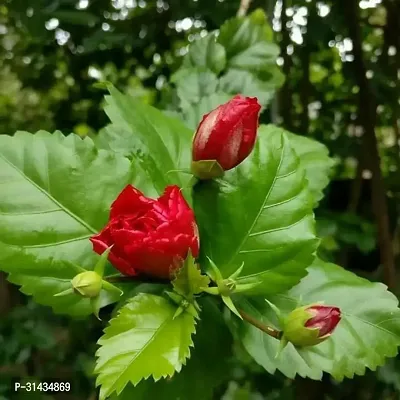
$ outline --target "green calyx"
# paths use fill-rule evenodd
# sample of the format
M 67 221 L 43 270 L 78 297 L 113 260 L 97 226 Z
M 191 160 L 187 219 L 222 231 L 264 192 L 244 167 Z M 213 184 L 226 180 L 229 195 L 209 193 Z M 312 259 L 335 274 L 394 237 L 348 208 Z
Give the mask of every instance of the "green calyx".
M 213 261 L 208 257 L 207 258 L 209 262 L 210 268 L 207 273 L 216 286 L 203 288 L 204 292 L 214 295 L 219 295 L 226 306 L 235 314 L 241 319 L 243 319 L 232 300 L 231 295 L 249 290 L 256 286 L 258 283 L 256 285 L 252 284 L 238 284 L 236 279 L 238 278 L 243 268 L 244 264 L 241 265 L 232 275 L 225 279 L 223 277 L 220 271 Z
M 228 278 L 224 279 L 220 271 L 213 261 L 207 256 L 209 262 L 210 268 L 207 273 L 212 280 L 217 286 L 205 288 L 204 287 L 203 291 L 214 295 L 229 296 L 235 293 L 235 294 L 247 291 L 252 289 L 259 284 L 258 283 L 254 284 L 255 283 L 246 284 L 238 283 L 237 279 L 242 271 L 244 266 L 244 263 L 230 276 Z
M 301 347 L 310 346 L 314 346 L 322 342 L 327 339 L 331 335 L 326 335 L 322 337 L 319 337 L 319 328 L 312 328 L 304 327 L 307 321 L 315 315 L 312 312 L 307 310 L 311 305 L 301 307 L 297 308 L 290 313 L 283 321 L 283 337 L 289 342 L 296 346 Z
M 191 171 L 198 179 L 202 180 L 206 180 L 220 178 L 224 175 L 224 171 L 220 164 L 215 160 L 202 160 L 198 161 L 192 161 L 191 166 Z
M 188 312 L 190 314 L 195 318 L 199 318 L 199 314 L 200 308 L 196 301 L 196 300 L 191 301 L 191 302 L 186 299 L 181 295 L 177 294 L 176 292 L 172 292 L 166 291 L 165 293 L 178 307 L 173 317 L 174 320 L 176 318 L 184 312 Z
M 93 271 L 87 271 L 78 266 L 75 266 L 76 271 L 79 272 L 71 281 L 71 287 L 61 292 L 54 295 L 56 297 L 68 296 L 72 294 L 84 297 L 90 299 L 90 303 L 94 314 L 99 320 L 99 311 L 102 306 L 101 291 L 109 292 L 116 296 L 122 296 L 123 292 L 122 290 L 105 280 L 103 280 L 104 271 L 108 256 L 112 247 L 111 245 L 101 256 L 95 266 Z
M 98 296 L 102 288 L 102 277 L 93 271 L 87 271 L 79 274 L 74 277 L 71 281 L 72 286 L 75 292 L 79 293 L 81 296 L 91 298 Z
M 235 280 L 228 278 L 229 279 L 225 279 L 217 282 L 216 281 L 218 289 L 220 295 L 228 296 L 232 294 L 235 290 L 236 288 L 236 284 Z

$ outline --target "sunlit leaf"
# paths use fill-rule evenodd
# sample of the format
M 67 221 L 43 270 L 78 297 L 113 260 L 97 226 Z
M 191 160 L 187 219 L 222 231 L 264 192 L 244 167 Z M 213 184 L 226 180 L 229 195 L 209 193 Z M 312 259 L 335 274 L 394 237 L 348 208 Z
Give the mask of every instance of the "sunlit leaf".
M 242 272 L 237 280 L 239 284 L 259 284 L 250 292 L 255 293 L 275 293 L 289 288 L 298 282 L 306 273 L 306 269 L 313 261 L 318 241 L 315 236 L 315 224 L 312 209 L 312 203 L 303 169 L 286 135 L 273 129 L 260 133 L 255 149 L 248 159 L 235 169 L 227 172 L 223 178 L 216 181 L 200 182 L 194 189 L 194 205 L 200 231 L 203 268 L 208 266 L 206 256 L 210 257 L 226 279 L 244 263 Z
M 87 138 L 83 140 L 76 135 L 64 136 L 58 132 L 51 134 L 41 131 L 34 135 L 24 132 L 19 132 L 13 137 L 0 135 L 0 184 L 2 188 L 0 192 L 0 269 L 9 273 L 9 281 L 22 286 L 20 291 L 33 296 L 38 303 L 52 306 L 56 312 L 78 315 L 88 315 L 91 311 L 89 301 L 72 293 L 68 296 L 54 297 L 54 295 L 71 287 L 70 280 L 79 272 L 70 264 L 76 264 L 82 268 L 93 269 L 99 257 L 93 252 L 89 237 L 101 230 L 108 219 L 110 205 L 126 184 L 134 181 L 134 170 L 126 158 L 117 156 L 114 153 L 96 149 L 91 139 Z M 103 304 L 115 301 L 107 295 Z
M 235 320 L 237 331 L 245 347 L 255 360 L 269 372 L 273 373 L 278 370 L 288 377 L 293 378 L 296 374 L 314 379 L 322 379 L 322 372 L 328 372 L 338 380 L 364 374 L 367 368 L 374 370 L 385 363 L 385 358 L 395 356 L 400 342 L 400 312 L 397 298 L 388 291 L 383 284 L 370 282 L 351 273 L 338 266 L 317 260 L 309 270 L 309 274 L 288 293 L 269 297 L 267 298 L 280 309 L 283 314 L 287 314 L 299 304 L 304 305 L 322 301 L 326 304 L 340 307 L 342 314 L 342 320 L 330 338 L 317 346 L 296 348 L 289 343 L 276 359 L 279 341 L 266 335 L 247 323 Z M 279 327 L 275 314 L 263 297 L 258 298 L 243 299 L 240 306 L 251 315 L 267 324 Z
M 138 294 L 119 310 L 118 316 L 111 320 L 103 335 L 98 342 L 100 347 L 96 354 L 98 358 L 95 371 L 98 375 L 97 384 L 101 386 L 100 393 L 100 399 L 104 399 L 114 392 L 120 394 L 129 382 L 136 385 L 144 379 L 151 377 L 156 381 L 162 378 L 170 377 L 181 370 L 190 354 L 190 348 L 193 344 L 192 337 L 195 331 L 195 318 L 188 313 L 183 313 L 174 318 L 177 307 L 173 303 L 162 297 L 149 294 Z

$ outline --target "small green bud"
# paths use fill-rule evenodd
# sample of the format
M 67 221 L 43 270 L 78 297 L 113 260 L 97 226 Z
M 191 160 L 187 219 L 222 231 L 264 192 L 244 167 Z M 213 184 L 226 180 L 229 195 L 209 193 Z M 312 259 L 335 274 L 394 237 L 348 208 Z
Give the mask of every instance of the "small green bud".
M 87 271 L 81 273 L 77 275 L 72 279 L 71 283 L 75 291 L 84 297 L 93 298 L 98 296 L 102 288 L 102 279 L 100 275 L 93 271 Z

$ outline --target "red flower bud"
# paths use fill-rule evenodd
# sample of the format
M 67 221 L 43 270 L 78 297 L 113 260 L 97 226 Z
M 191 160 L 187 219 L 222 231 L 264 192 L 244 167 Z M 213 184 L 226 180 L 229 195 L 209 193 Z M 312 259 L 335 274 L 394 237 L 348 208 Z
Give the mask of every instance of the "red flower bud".
M 328 338 L 341 320 L 341 313 L 338 307 L 319 305 L 321 304 L 314 304 L 297 308 L 290 313 L 285 320 L 283 331 L 284 338 L 292 343 L 296 346 L 312 346 L 320 343 Z
M 193 173 L 199 177 L 204 179 L 218 177 L 215 173 L 207 177 L 207 168 L 204 168 L 204 161 L 216 161 L 223 171 L 230 170 L 242 162 L 251 152 L 255 144 L 258 125 L 258 118 L 261 107 L 256 98 L 245 97 L 238 95 L 232 99 L 204 116 L 197 129 L 193 142 L 192 159 L 193 159 L 192 168 Z
M 174 269 L 180 266 L 190 250 L 193 256 L 197 258 L 199 251 L 199 244 L 198 231 L 193 212 L 185 200 L 178 186 L 168 186 L 163 195 L 156 200 L 146 197 L 138 190 L 128 184 L 111 206 L 110 218 L 108 223 L 99 234 L 90 237 L 95 252 L 101 254 L 109 247 L 113 245 L 109 255 L 110 262 L 124 275 L 144 274 L 162 278 L 170 278 Z
M 305 310 L 311 312 L 315 315 L 311 318 L 305 323 L 305 327 L 312 328 L 319 328 L 319 333 L 318 337 L 322 337 L 326 335 L 331 334 L 341 320 L 341 313 L 339 307 L 333 307 L 321 305 L 313 305 Z

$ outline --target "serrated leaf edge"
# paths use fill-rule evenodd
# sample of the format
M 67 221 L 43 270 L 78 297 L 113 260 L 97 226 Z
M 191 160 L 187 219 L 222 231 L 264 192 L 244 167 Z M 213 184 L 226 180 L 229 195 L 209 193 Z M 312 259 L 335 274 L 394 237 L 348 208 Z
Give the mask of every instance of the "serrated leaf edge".
M 163 374 L 158 377 L 151 373 L 144 376 L 135 382 L 129 379 L 123 387 L 119 390 L 114 389 L 110 392 L 104 394 L 100 388 L 100 395 L 99 399 L 103 400 L 110 396 L 114 392 L 120 395 L 125 388 L 129 383 L 136 387 L 142 380 L 146 380 L 151 377 L 156 382 L 164 378 L 171 378 L 176 372 L 180 373 L 182 369 L 190 358 L 191 354 L 191 348 L 194 348 L 194 344 L 193 337 L 195 335 L 197 322 L 196 318 L 193 318 L 193 329 L 191 332 L 190 338 L 189 345 L 186 351 L 183 355 L 183 359 L 180 365 L 173 370 L 169 373 Z M 103 330 L 104 334 L 97 342 L 98 346 L 102 344 L 102 338 L 106 335 L 107 331 L 111 324 L 113 320 L 117 319 L 123 311 L 123 306 L 118 311 L 116 316 L 108 321 L 108 326 Z M 143 295 L 146 293 L 139 293 L 138 295 L 130 299 L 126 304 Z M 95 384 L 97 388 L 103 384 L 99 381 L 100 373 L 97 378 Z M 100 349 L 98 349 L 95 354 L 96 358 L 99 358 L 98 353 Z M 94 374 L 98 374 L 97 365 L 94 370 Z M 167 319 L 163 324 L 170 322 Z

